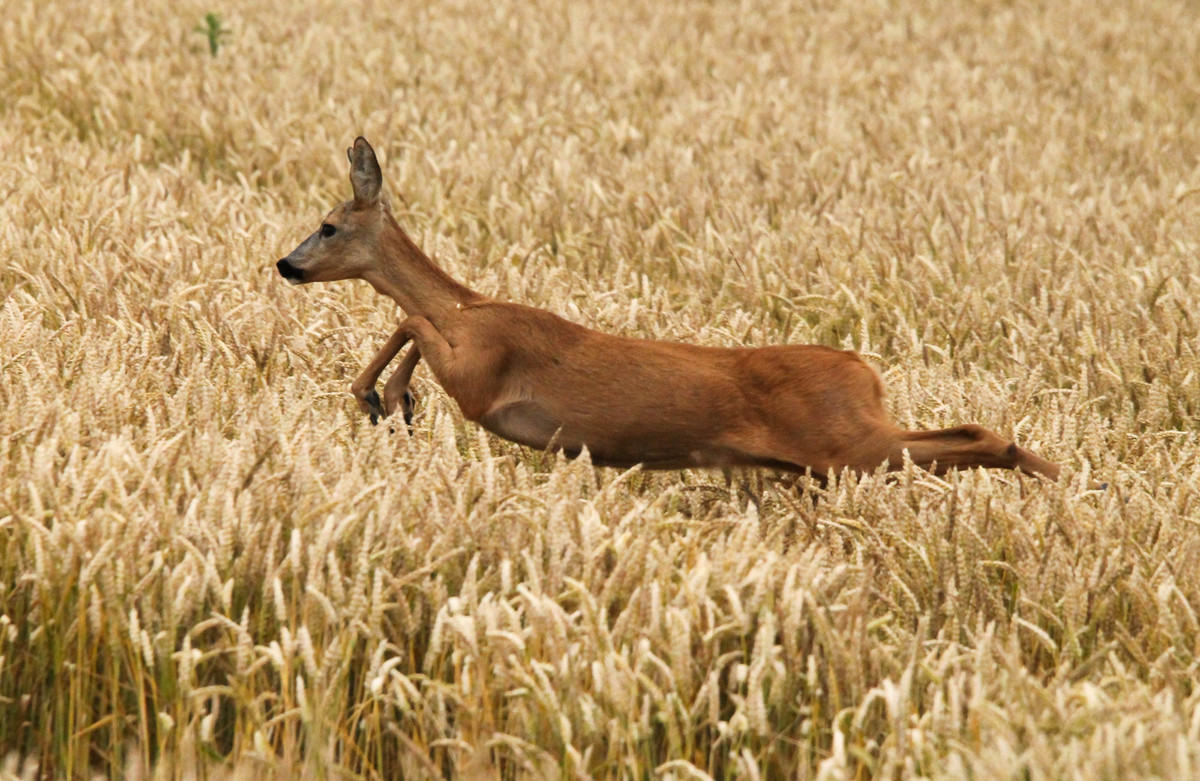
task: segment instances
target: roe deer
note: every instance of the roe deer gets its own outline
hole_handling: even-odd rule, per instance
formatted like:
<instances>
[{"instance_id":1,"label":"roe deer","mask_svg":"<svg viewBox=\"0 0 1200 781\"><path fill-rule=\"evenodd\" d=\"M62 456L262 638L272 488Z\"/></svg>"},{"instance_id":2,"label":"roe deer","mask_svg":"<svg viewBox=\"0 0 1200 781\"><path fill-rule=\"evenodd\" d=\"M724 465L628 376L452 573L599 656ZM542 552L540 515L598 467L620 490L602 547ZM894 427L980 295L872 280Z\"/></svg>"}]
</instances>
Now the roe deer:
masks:
<instances>
[{"instance_id":1,"label":"roe deer","mask_svg":"<svg viewBox=\"0 0 1200 781\"><path fill-rule=\"evenodd\" d=\"M1006 468L1057 480L1060 467L976 424L933 431L909 431L894 425L884 407L882 379L854 352L809 345L721 348L619 337L594 331L537 308L490 299L463 286L435 265L400 227L381 198L382 174L373 148L360 136L348 152L353 199L334 208L315 232L276 265L279 273L292 284L358 278L395 300L408 316L350 388L361 409L375 420L401 409L409 421L412 401L407 391L413 370L422 357L465 416L498 436L531 447L560 449L573 457L586 447L596 465L660 469L749 466L812 474L819 479L846 467L859 472L902 467L905 450L917 465L939 471L976 466ZM415 344L385 386L382 402L374 389L381 372L410 340Z\"/></svg>"}]
</instances>

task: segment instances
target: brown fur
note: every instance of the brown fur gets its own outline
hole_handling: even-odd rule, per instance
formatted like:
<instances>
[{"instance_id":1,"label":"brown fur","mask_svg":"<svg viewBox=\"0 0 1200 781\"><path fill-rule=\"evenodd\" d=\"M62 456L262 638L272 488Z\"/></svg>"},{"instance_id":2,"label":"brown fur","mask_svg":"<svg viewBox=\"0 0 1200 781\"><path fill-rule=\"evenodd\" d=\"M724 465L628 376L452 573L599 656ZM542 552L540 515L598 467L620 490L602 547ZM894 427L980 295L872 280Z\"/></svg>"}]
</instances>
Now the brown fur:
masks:
<instances>
[{"instance_id":1,"label":"brown fur","mask_svg":"<svg viewBox=\"0 0 1200 781\"><path fill-rule=\"evenodd\" d=\"M1059 467L975 424L936 431L905 431L892 423L884 407L881 379L856 353L809 345L730 349L618 337L587 329L541 309L489 299L459 284L432 262L400 228L380 198L382 176L372 148L360 137L349 151L354 199L335 208L317 231L278 264L280 273L297 283L361 277L396 301L408 316L351 388L363 412L386 417L401 407L414 368L423 357L439 383L460 406L464 415L497 435L534 448L557 448L574 455L586 447L596 464L625 467L642 464L649 468L760 466L821 476L846 468L861 472L902 466L905 450L916 464L939 471L977 466L1015 469L1056 479ZM382 402L373 390L381 373L409 341L416 343L385 387Z\"/></svg>"}]
</instances>

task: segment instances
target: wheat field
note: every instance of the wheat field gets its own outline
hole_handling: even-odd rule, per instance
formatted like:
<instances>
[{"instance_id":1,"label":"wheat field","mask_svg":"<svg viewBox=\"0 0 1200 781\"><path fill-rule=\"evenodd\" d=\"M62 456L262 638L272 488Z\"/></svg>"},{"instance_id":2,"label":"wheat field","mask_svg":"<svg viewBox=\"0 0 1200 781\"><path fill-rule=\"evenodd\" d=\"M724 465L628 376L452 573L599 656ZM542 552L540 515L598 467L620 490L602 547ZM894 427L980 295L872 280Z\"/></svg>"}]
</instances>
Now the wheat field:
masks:
<instances>
[{"instance_id":1,"label":"wheat field","mask_svg":"<svg viewBox=\"0 0 1200 781\"><path fill-rule=\"evenodd\" d=\"M480 0L207 5L191 0L5 0L0 34L0 777L618 779L1200 779L1200 5L1172 0L1026 3ZM979 422L1064 465L1058 484L996 470L841 477L817 500L760 472L621 472L526 449L484 434L420 367L413 434L367 423L347 388L403 314L361 282L289 288L272 267L350 193L344 148L361 132L376 146L397 219L444 269L483 294L541 307L609 333L728 346L811 343L856 349L883 374L896 420L913 429ZM208 12L220 15L215 56L203 31Z\"/></svg>"}]
</instances>

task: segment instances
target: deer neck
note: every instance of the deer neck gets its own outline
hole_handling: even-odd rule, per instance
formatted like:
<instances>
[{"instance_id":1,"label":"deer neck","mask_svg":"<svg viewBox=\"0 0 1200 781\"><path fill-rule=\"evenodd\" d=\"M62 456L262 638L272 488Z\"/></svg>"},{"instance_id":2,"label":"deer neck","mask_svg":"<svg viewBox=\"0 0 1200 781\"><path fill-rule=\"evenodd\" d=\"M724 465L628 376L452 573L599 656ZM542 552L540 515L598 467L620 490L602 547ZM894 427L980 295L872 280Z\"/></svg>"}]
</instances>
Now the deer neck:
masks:
<instances>
[{"instance_id":1,"label":"deer neck","mask_svg":"<svg viewBox=\"0 0 1200 781\"><path fill-rule=\"evenodd\" d=\"M363 276L378 292L391 298L410 316L423 316L435 324L470 302L479 300L481 296L455 280L431 261L428 257L408 236L390 214L386 214L384 230L380 234L380 266Z\"/></svg>"}]
</instances>

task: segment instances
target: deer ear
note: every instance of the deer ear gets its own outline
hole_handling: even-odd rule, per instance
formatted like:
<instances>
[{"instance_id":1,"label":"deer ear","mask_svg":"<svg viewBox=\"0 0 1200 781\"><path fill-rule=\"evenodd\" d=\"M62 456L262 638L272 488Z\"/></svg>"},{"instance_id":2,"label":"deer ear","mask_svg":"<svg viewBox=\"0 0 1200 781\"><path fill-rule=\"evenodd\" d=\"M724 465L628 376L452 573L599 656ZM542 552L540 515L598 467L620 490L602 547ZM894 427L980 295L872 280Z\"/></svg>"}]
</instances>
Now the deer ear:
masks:
<instances>
[{"instance_id":1,"label":"deer ear","mask_svg":"<svg viewBox=\"0 0 1200 781\"><path fill-rule=\"evenodd\" d=\"M382 173L375 154L369 143L361 136L355 140L353 147L346 151L351 165L350 178L353 189L355 207L361 209L372 207L378 204L382 185Z\"/></svg>"}]
</instances>

